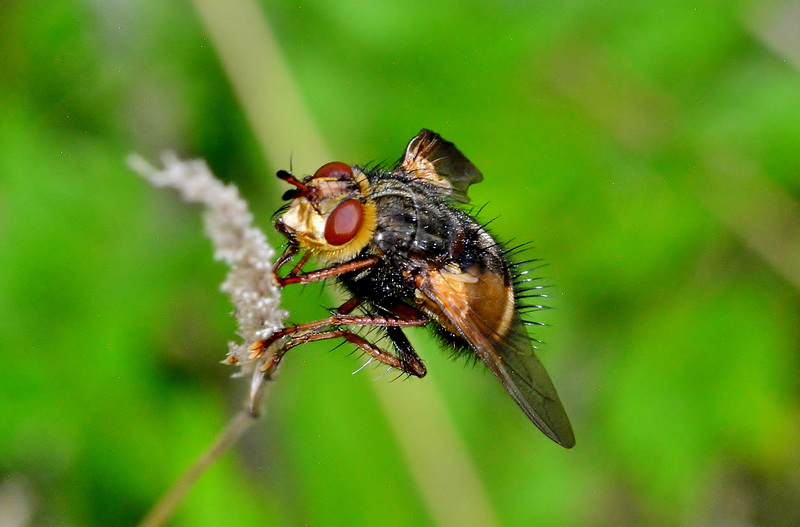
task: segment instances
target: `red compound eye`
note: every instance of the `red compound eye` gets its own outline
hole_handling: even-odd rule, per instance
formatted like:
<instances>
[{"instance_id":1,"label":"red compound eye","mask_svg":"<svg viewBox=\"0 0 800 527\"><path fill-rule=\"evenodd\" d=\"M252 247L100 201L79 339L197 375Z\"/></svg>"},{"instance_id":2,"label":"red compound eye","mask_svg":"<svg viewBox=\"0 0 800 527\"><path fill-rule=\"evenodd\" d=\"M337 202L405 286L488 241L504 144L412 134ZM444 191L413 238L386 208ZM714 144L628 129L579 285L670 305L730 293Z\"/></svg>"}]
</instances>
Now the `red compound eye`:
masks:
<instances>
[{"instance_id":1,"label":"red compound eye","mask_svg":"<svg viewBox=\"0 0 800 527\"><path fill-rule=\"evenodd\" d=\"M359 231L363 223L363 207L360 201L356 199L347 199L338 205L331 213L327 220L324 232L325 239L330 244L334 246L340 246L345 244L352 240Z\"/></svg>"},{"instance_id":2,"label":"red compound eye","mask_svg":"<svg viewBox=\"0 0 800 527\"><path fill-rule=\"evenodd\" d=\"M352 179L353 175L352 168L344 162L331 162L324 165L317 170L312 178L319 178L321 177L335 179L335 180Z\"/></svg>"}]
</instances>

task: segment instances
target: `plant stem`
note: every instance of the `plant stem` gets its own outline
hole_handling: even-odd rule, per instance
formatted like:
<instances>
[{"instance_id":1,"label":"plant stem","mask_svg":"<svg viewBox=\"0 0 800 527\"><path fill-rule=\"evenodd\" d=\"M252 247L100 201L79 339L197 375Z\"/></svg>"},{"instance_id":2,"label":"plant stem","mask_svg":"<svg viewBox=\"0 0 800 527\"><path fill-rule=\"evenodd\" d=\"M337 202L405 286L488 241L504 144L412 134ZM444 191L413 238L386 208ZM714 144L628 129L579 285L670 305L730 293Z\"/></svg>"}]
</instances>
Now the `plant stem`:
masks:
<instances>
[{"instance_id":1,"label":"plant stem","mask_svg":"<svg viewBox=\"0 0 800 527\"><path fill-rule=\"evenodd\" d=\"M156 503L140 523L138 527L158 527L164 525L174 514L186 495L203 473L225 453L252 425L258 417L243 409L235 415L225 428L203 454L196 459L194 463L178 480Z\"/></svg>"}]
</instances>

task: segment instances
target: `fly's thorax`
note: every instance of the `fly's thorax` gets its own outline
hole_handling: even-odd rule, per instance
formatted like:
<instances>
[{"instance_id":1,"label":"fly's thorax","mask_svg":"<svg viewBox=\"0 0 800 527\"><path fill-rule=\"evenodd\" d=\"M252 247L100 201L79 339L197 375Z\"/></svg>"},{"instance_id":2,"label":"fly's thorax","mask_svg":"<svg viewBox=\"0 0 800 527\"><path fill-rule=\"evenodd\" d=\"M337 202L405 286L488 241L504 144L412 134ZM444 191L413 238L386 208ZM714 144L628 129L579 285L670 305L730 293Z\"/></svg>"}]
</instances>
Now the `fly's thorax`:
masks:
<instances>
[{"instance_id":1,"label":"fly's thorax","mask_svg":"<svg viewBox=\"0 0 800 527\"><path fill-rule=\"evenodd\" d=\"M286 213L278 219L277 225L279 229L295 239L301 247L306 248L326 263L340 263L352 259L372 241L376 225L376 207L369 194L369 181L361 170L342 163L334 162L323 166L312 176L305 179L300 190L296 192Z\"/></svg>"},{"instance_id":2,"label":"fly's thorax","mask_svg":"<svg viewBox=\"0 0 800 527\"><path fill-rule=\"evenodd\" d=\"M374 242L377 248L382 254L393 255L411 259L438 260L445 257L449 249L450 234L457 226L453 224L453 219L446 197L442 195L441 190L423 181L405 181L392 173L392 176L377 180L373 185L371 195L376 205L377 221Z\"/></svg>"}]
</instances>

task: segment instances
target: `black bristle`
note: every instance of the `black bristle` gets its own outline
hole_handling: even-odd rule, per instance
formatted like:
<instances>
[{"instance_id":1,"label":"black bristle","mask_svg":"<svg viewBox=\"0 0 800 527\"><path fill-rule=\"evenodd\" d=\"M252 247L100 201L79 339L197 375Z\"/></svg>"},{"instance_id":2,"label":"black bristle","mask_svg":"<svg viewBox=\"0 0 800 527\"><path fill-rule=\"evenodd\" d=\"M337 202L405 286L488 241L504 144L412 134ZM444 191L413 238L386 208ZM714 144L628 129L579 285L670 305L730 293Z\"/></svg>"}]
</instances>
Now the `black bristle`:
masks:
<instances>
[{"instance_id":1,"label":"black bristle","mask_svg":"<svg viewBox=\"0 0 800 527\"><path fill-rule=\"evenodd\" d=\"M522 323L527 326L547 326L547 324L542 322L529 320L522 320Z\"/></svg>"},{"instance_id":2,"label":"black bristle","mask_svg":"<svg viewBox=\"0 0 800 527\"><path fill-rule=\"evenodd\" d=\"M529 265L543 260L539 258L534 258L532 259L519 261L512 263L509 267L513 269L519 267ZM526 273L543 267L547 264L543 264L543 265L528 269L526 271L522 271L522 273Z\"/></svg>"},{"instance_id":3,"label":"black bristle","mask_svg":"<svg viewBox=\"0 0 800 527\"><path fill-rule=\"evenodd\" d=\"M292 203L286 203L282 205L272 214L271 221L274 222L281 216L290 208L291 204Z\"/></svg>"},{"instance_id":4,"label":"black bristle","mask_svg":"<svg viewBox=\"0 0 800 527\"><path fill-rule=\"evenodd\" d=\"M517 309L519 312L532 311L540 311L552 309L548 306L541 305L535 304L531 305L527 304L517 305Z\"/></svg>"},{"instance_id":5,"label":"black bristle","mask_svg":"<svg viewBox=\"0 0 800 527\"><path fill-rule=\"evenodd\" d=\"M537 294L533 295L515 295L515 299L519 301L520 300L522 300L534 298L548 298L548 296L546 295Z\"/></svg>"},{"instance_id":6,"label":"black bristle","mask_svg":"<svg viewBox=\"0 0 800 527\"><path fill-rule=\"evenodd\" d=\"M504 254L509 257L534 248L531 245L532 242L528 241L509 247L505 249Z\"/></svg>"}]
</instances>

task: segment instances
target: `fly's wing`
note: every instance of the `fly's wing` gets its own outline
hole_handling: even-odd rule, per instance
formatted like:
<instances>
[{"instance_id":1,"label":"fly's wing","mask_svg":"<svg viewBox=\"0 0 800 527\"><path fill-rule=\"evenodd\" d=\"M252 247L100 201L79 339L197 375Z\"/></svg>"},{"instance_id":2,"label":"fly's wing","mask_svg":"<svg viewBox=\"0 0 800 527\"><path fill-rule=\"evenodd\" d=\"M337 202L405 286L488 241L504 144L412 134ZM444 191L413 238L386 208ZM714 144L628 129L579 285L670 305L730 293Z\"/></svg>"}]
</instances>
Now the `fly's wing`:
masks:
<instances>
[{"instance_id":1,"label":"fly's wing","mask_svg":"<svg viewBox=\"0 0 800 527\"><path fill-rule=\"evenodd\" d=\"M550 438L567 449L575 446L575 439L571 425L554 386L546 370L534 353L531 342L524 325L517 316L511 326L509 335L489 349L488 353L478 351L479 355L500 380L503 385L531 421ZM492 341L487 339L485 345Z\"/></svg>"},{"instance_id":2,"label":"fly's wing","mask_svg":"<svg viewBox=\"0 0 800 527\"><path fill-rule=\"evenodd\" d=\"M400 162L398 168L416 177L422 178L438 186L450 188L452 200L463 203L470 202L467 196L468 186L480 182L483 178L481 173L458 149L454 144L444 139L439 134L423 128L419 134L410 141Z\"/></svg>"},{"instance_id":3,"label":"fly's wing","mask_svg":"<svg viewBox=\"0 0 800 527\"><path fill-rule=\"evenodd\" d=\"M547 437L567 448L573 447L575 443L572 427L554 386L544 367L535 355L524 325L517 314L512 291L502 283L502 277L484 272L451 272L431 271L418 281L418 294L421 300L445 328L464 339L495 375L526 415Z\"/></svg>"}]
</instances>

